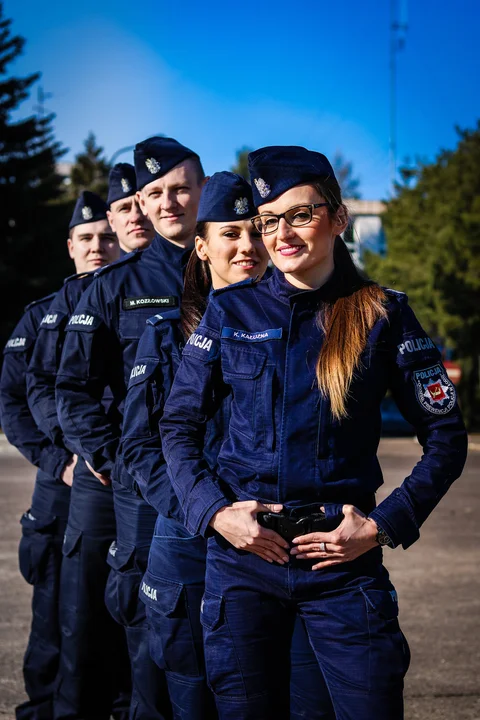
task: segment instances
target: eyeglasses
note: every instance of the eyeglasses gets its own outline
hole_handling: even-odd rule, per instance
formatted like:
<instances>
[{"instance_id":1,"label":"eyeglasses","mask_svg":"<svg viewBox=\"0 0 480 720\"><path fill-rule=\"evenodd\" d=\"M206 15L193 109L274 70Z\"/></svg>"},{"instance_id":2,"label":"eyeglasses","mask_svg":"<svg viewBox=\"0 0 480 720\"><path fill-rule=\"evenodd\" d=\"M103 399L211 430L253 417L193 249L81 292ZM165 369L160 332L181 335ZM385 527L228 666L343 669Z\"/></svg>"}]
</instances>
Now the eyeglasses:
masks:
<instances>
[{"instance_id":1,"label":"eyeglasses","mask_svg":"<svg viewBox=\"0 0 480 720\"><path fill-rule=\"evenodd\" d=\"M264 235L276 232L278 228L280 219L284 218L287 223L293 227L305 226L311 222L313 214L313 209L330 205L326 202L320 203L294 206L285 212L277 215L269 213L264 213L251 218L251 221L258 232Z\"/></svg>"}]
</instances>

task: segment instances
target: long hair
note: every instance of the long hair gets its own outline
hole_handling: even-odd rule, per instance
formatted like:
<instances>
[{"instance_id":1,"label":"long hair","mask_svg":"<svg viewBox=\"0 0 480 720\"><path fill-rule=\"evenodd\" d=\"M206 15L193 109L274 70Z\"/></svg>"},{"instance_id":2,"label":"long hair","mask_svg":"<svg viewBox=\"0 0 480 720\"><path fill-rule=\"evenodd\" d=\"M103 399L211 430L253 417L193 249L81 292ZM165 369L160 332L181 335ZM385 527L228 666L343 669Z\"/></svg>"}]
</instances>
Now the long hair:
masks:
<instances>
[{"instance_id":1,"label":"long hair","mask_svg":"<svg viewBox=\"0 0 480 720\"><path fill-rule=\"evenodd\" d=\"M385 303L386 299L385 293L378 285L364 276L355 265L349 251L341 237L337 236L335 240L334 252L335 270L335 284L334 295L331 299L327 297L317 315L317 324L324 334L324 339L316 365L316 376L320 392L330 400L331 410L334 419L339 420L348 417L347 404L351 383L356 370L359 366L361 355L366 346L369 333L376 322L382 317L386 317ZM338 212L349 213L342 201L340 188L335 178L329 178L314 185L329 204L328 211L331 218Z\"/></svg>"},{"instance_id":2,"label":"long hair","mask_svg":"<svg viewBox=\"0 0 480 720\"><path fill-rule=\"evenodd\" d=\"M206 310L208 296L212 285L210 273L207 262L200 259L194 249L191 254L185 272L184 287L181 305L181 326L184 336L187 338L196 330ZM201 222L196 225L195 234L203 239L206 239L208 222Z\"/></svg>"}]
</instances>

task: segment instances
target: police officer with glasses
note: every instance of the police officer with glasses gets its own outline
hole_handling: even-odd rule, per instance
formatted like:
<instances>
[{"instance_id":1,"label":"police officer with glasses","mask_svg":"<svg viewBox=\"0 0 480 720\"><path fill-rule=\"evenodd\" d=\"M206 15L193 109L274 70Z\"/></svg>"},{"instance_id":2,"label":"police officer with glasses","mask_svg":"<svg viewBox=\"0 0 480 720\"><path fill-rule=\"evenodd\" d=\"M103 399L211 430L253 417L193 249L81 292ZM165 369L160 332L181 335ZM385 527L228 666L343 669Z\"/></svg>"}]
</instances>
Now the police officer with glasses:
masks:
<instances>
[{"instance_id":1,"label":"police officer with glasses","mask_svg":"<svg viewBox=\"0 0 480 720\"><path fill-rule=\"evenodd\" d=\"M298 147L267 147L249 154L249 167L258 215L252 219L275 265L272 277L258 283L251 281L214 291L197 332L203 342L187 344L161 419L163 450L189 532L208 536L206 581L202 609L207 674L221 720L288 719L288 653L295 617L301 617L331 696L336 717L345 720L400 720L403 716L403 680L409 664L409 649L398 623L397 597L382 561L382 546L409 548L418 538L421 525L463 469L468 441L453 387L443 367L440 354L418 322L403 293L382 288L359 273L340 236L349 220L333 170L325 155ZM405 481L376 507L375 493L383 481L377 455L381 424L380 404L389 388L405 417L415 427L424 454ZM228 432L213 471L203 457L204 424L216 411L225 388L234 393ZM406 340L422 340L406 351Z\"/></svg>"}]
</instances>

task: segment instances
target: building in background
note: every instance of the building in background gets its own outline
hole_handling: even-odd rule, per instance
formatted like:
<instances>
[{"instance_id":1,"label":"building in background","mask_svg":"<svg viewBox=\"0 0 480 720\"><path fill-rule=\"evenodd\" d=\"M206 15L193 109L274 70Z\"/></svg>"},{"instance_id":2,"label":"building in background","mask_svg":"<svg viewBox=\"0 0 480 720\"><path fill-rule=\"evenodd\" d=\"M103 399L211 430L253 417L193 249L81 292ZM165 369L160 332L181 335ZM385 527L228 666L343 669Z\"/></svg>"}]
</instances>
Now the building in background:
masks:
<instances>
[{"instance_id":1,"label":"building in background","mask_svg":"<svg viewBox=\"0 0 480 720\"><path fill-rule=\"evenodd\" d=\"M386 208L385 204L380 201L374 200L361 200L347 199L346 204L348 208L351 219L349 226L345 232L343 237L354 259L355 263L361 267L363 255L366 250L383 255L386 253L386 242L381 217Z\"/></svg>"}]
</instances>

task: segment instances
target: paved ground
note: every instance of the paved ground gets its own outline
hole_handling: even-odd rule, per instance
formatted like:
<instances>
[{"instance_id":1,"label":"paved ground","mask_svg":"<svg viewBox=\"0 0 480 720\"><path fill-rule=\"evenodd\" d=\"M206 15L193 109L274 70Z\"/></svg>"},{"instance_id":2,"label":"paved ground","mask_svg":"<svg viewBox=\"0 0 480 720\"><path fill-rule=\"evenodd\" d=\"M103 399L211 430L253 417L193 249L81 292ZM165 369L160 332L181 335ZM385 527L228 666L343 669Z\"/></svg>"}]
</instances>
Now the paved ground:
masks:
<instances>
[{"instance_id":1,"label":"paved ground","mask_svg":"<svg viewBox=\"0 0 480 720\"><path fill-rule=\"evenodd\" d=\"M402 549L386 552L386 562L399 593L402 627L409 640L412 651L412 662L406 685L406 720L480 720L480 575L478 571L480 535L480 444L477 439L473 446L465 472L423 528L421 540L405 553ZM20 535L19 516L28 506L33 484L34 471L23 459L8 448L0 435L0 717L13 720L12 708L23 698L21 663L29 626L30 587L24 583L17 569L17 546ZM399 484L420 456L420 447L410 439L387 439L382 442L380 456L386 479L385 492Z\"/></svg>"}]
</instances>

